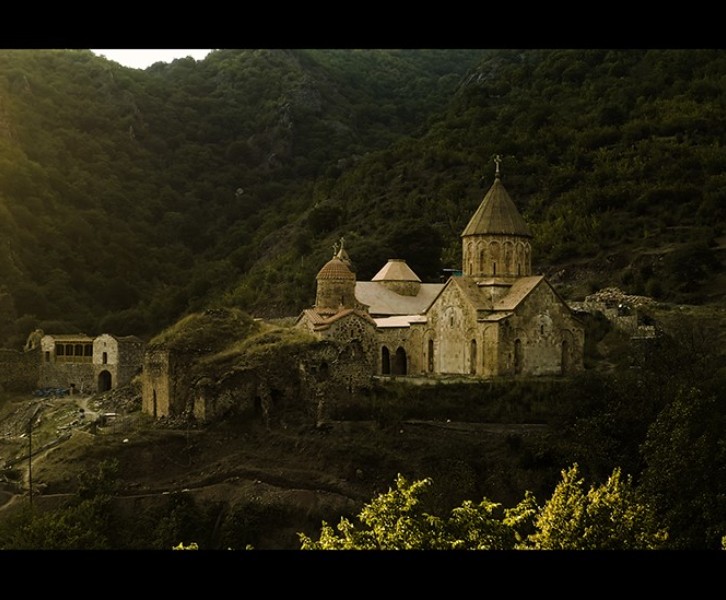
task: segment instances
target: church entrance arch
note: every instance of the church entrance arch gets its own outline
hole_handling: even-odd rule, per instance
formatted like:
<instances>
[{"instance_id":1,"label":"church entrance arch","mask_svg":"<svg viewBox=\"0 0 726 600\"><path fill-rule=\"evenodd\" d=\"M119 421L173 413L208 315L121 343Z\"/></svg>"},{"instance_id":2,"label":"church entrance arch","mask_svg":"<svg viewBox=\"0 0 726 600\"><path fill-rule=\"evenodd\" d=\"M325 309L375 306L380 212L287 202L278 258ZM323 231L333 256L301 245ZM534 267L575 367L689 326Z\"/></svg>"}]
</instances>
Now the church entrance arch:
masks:
<instances>
[{"instance_id":1,"label":"church entrance arch","mask_svg":"<svg viewBox=\"0 0 726 600\"><path fill-rule=\"evenodd\" d=\"M110 390L112 386L112 375L108 370L104 370L99 373L98 380L98 392L104 392Z\"/></svg>"},{"instance_id":2,"label":"church entrance arch","mask_svg":"<svg viewBox=\"0 0 726 600\"><path fill-rule=\"evenodd\" d=\"M404 348L398 347L395 354L395 358L393 368L393 375L407 375L407 356Z\"/></svg>"}]
</instances>

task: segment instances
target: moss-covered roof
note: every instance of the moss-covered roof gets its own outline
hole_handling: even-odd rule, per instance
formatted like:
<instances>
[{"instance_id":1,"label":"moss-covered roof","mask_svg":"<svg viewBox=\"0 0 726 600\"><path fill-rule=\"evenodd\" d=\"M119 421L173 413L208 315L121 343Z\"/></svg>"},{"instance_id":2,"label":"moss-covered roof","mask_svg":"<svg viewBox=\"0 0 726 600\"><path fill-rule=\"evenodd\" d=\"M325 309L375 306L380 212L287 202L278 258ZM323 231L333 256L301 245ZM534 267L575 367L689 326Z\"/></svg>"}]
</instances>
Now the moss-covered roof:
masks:
<instances>
[{"instance_id":1,"label":"moss-covered roof","mask_svg":"<svg viewBox=\"0 0 726 600\"><path fill-rule=\"evenodd\" d=\"M150 349L161 348L169 350L199 354L216 353L233 343L246 338L260 330L261 325L250 316L239 309L231 308L215 308L186 316L151 340L148 345Z\"/></svg>"}]
</instances>

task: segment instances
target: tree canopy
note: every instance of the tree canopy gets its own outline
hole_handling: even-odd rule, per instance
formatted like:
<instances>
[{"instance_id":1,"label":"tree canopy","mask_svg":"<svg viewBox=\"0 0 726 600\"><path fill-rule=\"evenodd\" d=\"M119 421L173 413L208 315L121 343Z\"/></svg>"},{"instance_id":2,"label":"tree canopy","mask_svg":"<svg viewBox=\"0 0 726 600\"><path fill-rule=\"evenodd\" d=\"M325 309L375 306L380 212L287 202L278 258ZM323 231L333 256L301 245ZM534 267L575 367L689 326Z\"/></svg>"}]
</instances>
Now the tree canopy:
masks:
<instances>
[{"instance_id":1,"label":"tree canopy","mask_svg":"<svg viewBox=\"0 0 726 600\"><path fill-rule=\"evenodd\" d=\"M318 540L300 533L301 548L305 550L579 550L647 550L664 547L668 534L656 521L654 511L640 499L630 477L623 477L619 469L614 470L606 482L586 490L576 464L561 473L562 478L548 501L541 506L529 491L515 508L505 509L485 498L481 502L465 501L444 517L429 514L422 509L422 497L433 482L429 478L410 482L399 473L394 488L377 496L364 506L354 521L343 517L335 527L323 522Z\"/></svg>"}]
</instances>

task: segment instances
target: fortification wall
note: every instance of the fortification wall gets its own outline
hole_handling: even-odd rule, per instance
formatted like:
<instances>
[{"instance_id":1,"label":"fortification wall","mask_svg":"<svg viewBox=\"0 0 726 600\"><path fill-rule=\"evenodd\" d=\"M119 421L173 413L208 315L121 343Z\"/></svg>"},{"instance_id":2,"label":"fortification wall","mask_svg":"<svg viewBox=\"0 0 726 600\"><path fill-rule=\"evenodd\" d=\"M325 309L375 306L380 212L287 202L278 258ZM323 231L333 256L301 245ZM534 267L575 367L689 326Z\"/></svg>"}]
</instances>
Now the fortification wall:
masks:
<instances>
[{"instance_id":1,"label":"fortification wall","mask_svg":"<svg viewBox=\"0 0 726 600\"><path fill-rule=\"evenodd\" d=\"M40 353L38 349L25 352L22 352L10 349L0 349L0 390L15 392L30 392L38 387L40 359Z\"/></svg>"}]
</instances>

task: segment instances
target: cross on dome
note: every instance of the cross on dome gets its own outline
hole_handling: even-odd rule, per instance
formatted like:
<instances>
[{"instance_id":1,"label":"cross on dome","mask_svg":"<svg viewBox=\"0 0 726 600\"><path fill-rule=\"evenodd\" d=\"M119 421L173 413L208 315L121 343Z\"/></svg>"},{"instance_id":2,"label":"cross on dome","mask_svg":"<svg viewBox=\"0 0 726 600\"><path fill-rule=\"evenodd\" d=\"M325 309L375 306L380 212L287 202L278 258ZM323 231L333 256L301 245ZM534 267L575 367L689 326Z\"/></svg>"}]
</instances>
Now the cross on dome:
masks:
<instances>
[{"instance_id":1,"label":"cross on dome","mask_svg":"<svg viewBox=\"0 0 726 600\"><path fill-rule=\"evenodd\" d=\"M495 169L495 178L500 178L500 165L502 161L501 157L502 156L498 154L494 156L494 161L496 166Z\"/></svg>"}]
</instances>

